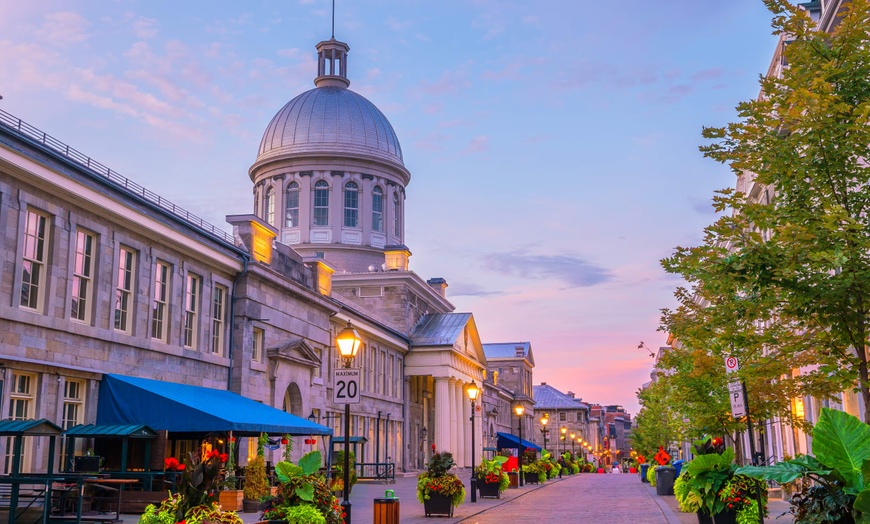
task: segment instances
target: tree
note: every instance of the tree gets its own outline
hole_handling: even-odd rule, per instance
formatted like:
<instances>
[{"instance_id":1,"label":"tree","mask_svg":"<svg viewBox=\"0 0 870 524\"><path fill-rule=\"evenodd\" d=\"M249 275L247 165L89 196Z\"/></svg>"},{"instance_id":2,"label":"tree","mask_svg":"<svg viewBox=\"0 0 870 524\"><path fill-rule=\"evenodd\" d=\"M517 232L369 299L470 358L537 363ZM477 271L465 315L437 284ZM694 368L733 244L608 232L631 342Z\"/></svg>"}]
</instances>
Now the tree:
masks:
<instances>
[{"instance_id":1,"label":"tree","mask_svg":"<svg viewBox=\"0 0 870 524\"><path fill-rule=\"evenodd\" d=\"M716 198L717 211L731 211L707 228L704 246L677 249L663 264L667 271L683 275L692 287L678 290L681 305L677 312L664 311L663 326L683 332L676 334L711 344L714 352L743 351L749 361L770 366L764 373L741 365L741 375L759 385L776 380L776 387L769 387L772 410L782 410L784 398L776 390L827 397L839 390L854 389L864 398L863 420L870 423L870 387L867 356L870 307L870 167L866 164L870 154L870 3L866 0L853 0L840 11L838 25L830 32L820 31L805 11L784 0L764 0L773 14L774 33L789 37L782 56L787 64L781 74L762 77L760 98L737 105L740 121L721 128L705 128L702 135L713 142L700 148L705 156L730 166L740 179L739 189L720 190ZM802 376L790 377L778 362L793 368L804 366ZM758 188L766 198L757 198L751 188Z\"/></svg>"}]
</instances>

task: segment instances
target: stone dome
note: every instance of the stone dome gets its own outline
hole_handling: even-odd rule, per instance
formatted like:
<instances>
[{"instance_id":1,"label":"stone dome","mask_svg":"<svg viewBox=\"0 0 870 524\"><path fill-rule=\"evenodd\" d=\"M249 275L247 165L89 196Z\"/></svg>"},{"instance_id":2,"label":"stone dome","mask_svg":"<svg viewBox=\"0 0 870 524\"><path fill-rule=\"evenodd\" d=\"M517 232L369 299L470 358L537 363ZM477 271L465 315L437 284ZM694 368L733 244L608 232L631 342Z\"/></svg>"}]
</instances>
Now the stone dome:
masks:
<instances>
[{"instance_id":1,"label":"stone dome","mask_svg":"<svg viewBox=\"0 0 870 524\"><path fill-rule=\"evenodd\" d=\"M266 129L260 145L256 164L286 156L326 154L330 156L346 155L384 162L404 168L401 147L397 136L390 122L376 106L364 97L344 87L331 85L317 87L299 95L286 104L274 117Z\"/></svg>"}]
</instances>

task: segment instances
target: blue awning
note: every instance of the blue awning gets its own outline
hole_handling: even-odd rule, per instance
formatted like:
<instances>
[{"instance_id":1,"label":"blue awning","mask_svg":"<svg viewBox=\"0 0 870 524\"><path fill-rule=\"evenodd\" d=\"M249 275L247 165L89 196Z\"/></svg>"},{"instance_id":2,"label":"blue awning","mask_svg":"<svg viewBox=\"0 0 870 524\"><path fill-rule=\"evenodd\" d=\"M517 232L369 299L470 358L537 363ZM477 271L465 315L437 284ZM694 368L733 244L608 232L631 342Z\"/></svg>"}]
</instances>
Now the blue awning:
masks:
<instances>
[{"instance_id":1,"label":"blue awning","mask_svg":"<svg viewBox=\"0 0 870 524\"><path fill-rule=\"evenodd\" d=\"M332 435L332 429L228 391L120 375L106 374L101 380L96 425L125 424L144 424L155 430L165 430L171 432L232 432L251 435L262 433L300 435Z\"/></svg>"},{"instance_id":2,"label":"blue awning","mask_svg":"<svg viewBox=\"0 0 870 524\"><path fill-rule=\"evenodd\" d=\"M522 447L526 449L532 449L537 451L541 451L541 447L531 442L508 433L498 432L497 435L497 446L499 449L510 448L519 449L521 441L522 443Z\"/></svg>"}]
</instances>

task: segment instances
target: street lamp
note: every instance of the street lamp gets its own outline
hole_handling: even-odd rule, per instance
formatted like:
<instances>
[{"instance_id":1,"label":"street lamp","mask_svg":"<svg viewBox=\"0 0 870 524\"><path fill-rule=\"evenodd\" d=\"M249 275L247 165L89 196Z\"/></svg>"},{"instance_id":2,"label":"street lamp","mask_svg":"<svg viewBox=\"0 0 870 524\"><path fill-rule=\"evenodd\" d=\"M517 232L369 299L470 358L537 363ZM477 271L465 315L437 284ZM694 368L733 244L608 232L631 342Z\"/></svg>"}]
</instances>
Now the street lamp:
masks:
<instances>
[{"instance_id":1,"label":"street lamp","mask_svg":"<svg viewBox=\"0 0 870 524\"><path fill-rule=\"evenodd\" d=\"M350 469L350 403L345 403L344 426L344 456L343 479L343 500L341 504L345 514L345 519L344 524L351 524L351 504L349 500L350 476L349 467ZM350 368L361 344L362 340L359 334L352 326L350 320L348 320L347 326L338 333L336 337L336 341L340 355L346 369Z\"/></svg>"},{"instance_id":2,"label":"street lamp","mask_svg":"<svg viewBox=\"0 0 870 524\"><path fill-rule=\"evenodd\" d=\"M543 436L544 446L542 452L543 456L543 450L546 450L547 439L546 426L549 421L549 417L548 413L544 413L540 420L542 426L541 431Z\"/></svg>"},{"instance_id":3,"label":"street lamp","mask_svg":"<svg viewBox=\"0 0 870 524\"><path fill-rule=\"evenodd\" d=\"M566 444L565 446L565 441L567 430L568 429L564 426L563 425L560 429L561 435L560 444L561 442L562 448L561 452L563 453L565 450Z\"/></svg>"},{"instance_id":4,"label":"street lamp","mask_svg":"<svg viewBox=\"0 0 870 524\"><path fill-rule=\"evenodd\" d=\"M575 449L575 443L576 435L575 433L571 433L570 438L571 438L572 448L572 455L574 455Z\"/></svg>"},{"instance_id":5,"label":"street lamp","mask_svg":"<svg viewBox=\"0 0 870 524\"><path fill-rule=\"evenodd\" d=\"M475 426L474 421L476 400L480 393L480 389L473 380L469 385L466 386L466 392L471 402L471 452L472 456L471 461L471 478L470 483L471 495L470 502L477 502L477 490L475 474Z\"/></svg>"},{"instance_id":6,"label":"street lamp","mask_svg":"<svg viewBox=\"0 0 870 524\"><path fill-rule=\"evenodd\" d=\"M516 414L519 420L518 427L519 425L519 440L520 438L519 447L519 469L518 484L521 488L524 484L523 464L524 450L522 432L524 408L523 404L517 404L514 408Z\"/></svg>"}]
</instances>

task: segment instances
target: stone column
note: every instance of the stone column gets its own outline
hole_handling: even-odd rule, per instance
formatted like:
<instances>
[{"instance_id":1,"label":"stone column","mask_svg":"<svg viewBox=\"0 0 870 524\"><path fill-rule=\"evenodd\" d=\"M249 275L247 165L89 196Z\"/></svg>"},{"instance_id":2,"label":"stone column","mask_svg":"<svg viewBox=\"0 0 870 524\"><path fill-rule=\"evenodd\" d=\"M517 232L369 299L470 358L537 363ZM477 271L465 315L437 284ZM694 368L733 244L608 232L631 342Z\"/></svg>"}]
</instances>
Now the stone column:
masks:
<instances>
[{"instance_id":1,"label":"stone column","mask_svg":"<svg viewBox=\"0 0 870 524\"><path fill-rule=\"evenodd\" d=\"M471 442L472 420L473 413L471 407L471 402L465 393L463 388L463 401L461 408L461 412L463 415L463 419L462 426L464 430L466 447L465 460L465 465L469 467L471 466L472 458L474 451L471 446ZM477 443L481 441L482 435L475 429L475 447L477 447ZM480 402L480 397L476 402Z\"/></svg>"},{"instance_id":2,"label":"stone column","mask_svg":"<svg viewBox=\"0 0 870 524\"><path fill-rule=\"evenodd\" d=\"M465 467L468 463L466 459L467 451L469 444L467 429L467 418L463 409L467 399L464 392L464 382L458 380L455 382L456 400L455 411L457 418L456 426L457 430L457 463Z\"/></svg>"},{"instance_id":3,"label":"stone column","mask_svg":"<svg viewBox=\"0 0 870 524\"><path fill-rule=\"evenodd\" d=\"M447 379L448 385L448 401L445 407L450 412L450 437L448 442L445 442L446 446L442 449L449 451L453 454L455 460L459 460L457 444L458 440L457 425L456 398L456 379L452 378Z\"/></svg>"},{"instance_id":4,"label":"stone column","mask_svg":"<svg viewBox=\"0 0 870 524\"><path fill-rule=\"evenodd\" d=\"M437 451L449 450L451 430L451 398L452 396L447 377L437 377L435 380L435 418L436 422L435 427L429 429L430 442L435 444Z\"/></svg>"}]
</instances>

